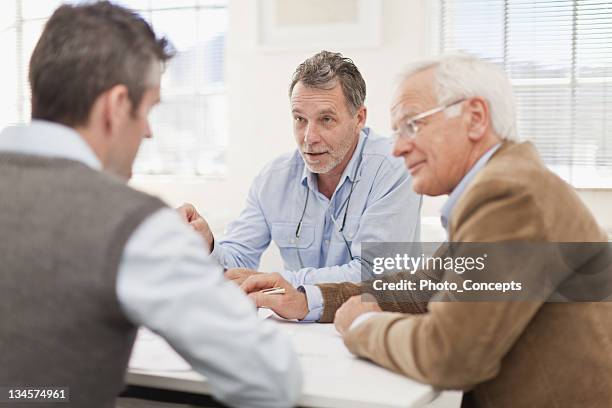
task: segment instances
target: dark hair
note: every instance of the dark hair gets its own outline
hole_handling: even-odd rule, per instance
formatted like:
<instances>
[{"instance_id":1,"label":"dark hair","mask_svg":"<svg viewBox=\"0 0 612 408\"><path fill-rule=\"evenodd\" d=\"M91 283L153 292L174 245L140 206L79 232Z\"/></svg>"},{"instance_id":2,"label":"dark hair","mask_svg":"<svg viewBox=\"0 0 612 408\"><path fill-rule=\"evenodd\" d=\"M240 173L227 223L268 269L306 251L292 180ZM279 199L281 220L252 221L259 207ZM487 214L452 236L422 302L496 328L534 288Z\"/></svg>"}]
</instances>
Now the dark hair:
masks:
<instances>
[{"instance_id":1,"label":"dark hair","mask_svg":"<svg viewBox=\"0 0 612 408\"><path fill-rule=\"evenodd\" d=\"M303 62L297 67L293 75L289 90L289 97L298 82L302 82L305 86L322 89L328 89L333 88L339 81L348 106L351 112L355 113L363 104L366 96L366 84L358 69L351 59L344 57L339 53L335 53L327 51L321 51Z\"/></svg>"},{"instance_id":2,"label":"dark hair","mask_svg":"<svg viewBox=\"0 0 612 408\"><path fill-rule=\"evenodd\" d=\"M166 38L157 38L149 24L134 12L106 1L80 5L62 5L53 14L46 24L30 60L29 80L32 93L32 118L47 120L73 126L85 124L95 101L100 94L118 84L126 85L132 106L132 112L136 111L147 88L151 86L150 79L155 63L163 63L174 55L174 50Z\"/></svg>"}]
</instances>

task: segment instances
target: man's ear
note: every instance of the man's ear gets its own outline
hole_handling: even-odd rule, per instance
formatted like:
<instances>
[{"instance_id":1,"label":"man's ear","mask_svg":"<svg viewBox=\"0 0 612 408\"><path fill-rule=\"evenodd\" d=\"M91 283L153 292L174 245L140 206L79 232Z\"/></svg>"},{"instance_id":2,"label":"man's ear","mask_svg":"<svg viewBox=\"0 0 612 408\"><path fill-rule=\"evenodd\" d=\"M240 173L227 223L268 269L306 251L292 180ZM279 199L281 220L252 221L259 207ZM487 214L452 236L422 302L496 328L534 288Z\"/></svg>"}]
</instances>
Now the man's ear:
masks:
<instances>
[{"instance_id":1,"label":"man's ear","mask_svg":"<svg viewBox=\"0 0 612 408\"><path fill-rule=\"evenodd\" d=\"M359 130L365 127L367 116L367 109L366 107L362 105L357 112L358 126Z\"/></svg>"},{"instance_id":2,"label":"man's ear","mask_svg":"<svg viewBox=\"0 0 612 408\"><path fill-rule=\"evenodd\" d=\"M132 105L128 95L128 90L126 86L121 84L114 86L104 93L104 122L106 134L113 134L114 129L126 120L130 116Z\"/></svg>"},{"instance_id":3,"label":"man's ear","mask_svg":"<svg viewBox=\"0 0 612 408\"><path fill-rule=\"evenodd\" d=\"M474 142L481 140L485 136L487 129L490 125L490 121L491 121L489 108L486 100L480 97L469 98L463 110L468 114L468 138Z\"/></svg>"}]
</instances>

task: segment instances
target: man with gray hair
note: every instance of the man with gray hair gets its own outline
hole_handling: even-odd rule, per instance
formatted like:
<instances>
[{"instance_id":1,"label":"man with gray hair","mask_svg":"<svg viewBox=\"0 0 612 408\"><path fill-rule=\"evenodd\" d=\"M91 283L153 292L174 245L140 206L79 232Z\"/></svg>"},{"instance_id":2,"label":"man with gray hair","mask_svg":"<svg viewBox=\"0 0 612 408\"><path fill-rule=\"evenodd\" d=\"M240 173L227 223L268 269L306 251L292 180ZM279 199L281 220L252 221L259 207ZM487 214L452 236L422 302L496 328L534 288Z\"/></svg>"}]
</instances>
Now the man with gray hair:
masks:
<instances>
[{"instance_id":1,"label":"man with gray hair","mask_svg":"<svg viewBox=\"0 0 612 408\"><path fill-rule=\"evenodd\" d=\"M231 283L222 277L222 270L203 248L201 238L159 199L129 188L126 184L137 151L143 137L152 137L147 114L159 100L162 66L174 53L165 38L157 38L148 23L131 11L105 1L59 7L48 20L31 58L29 71L32 94L32 123L23 126L7 127L0 135L0 262L2 266L0 292L0 403L12 400L19 406L47 405L58 402L73 407L112 407L123 388L126 368L138 326L145 326L165 338L169 344L209 381L213 396L230 406L264 408L293 406L300 395L301 377L299 363L288 338L267 322L260 322L250 301ZM35 398L32 388L50 390L56 399Z\"/></svg>"},{"instance_id":2,"label":"man with gray hair","mask_svg":"<svg viewBox=\"0 0 612 408\"><path fill-rule=\"evenodd\" d=\"M448 234L448 243L441 246L436 257L457 256L448 250L464 249L475 243L502 250L523 243L530 257L487 258L491 265L484 279L496 277L505 282L518 282L530 289L513 297L488 295L477 297L436 284L463 281L451 268L389 274L363 283L320 284L305 289L320 296L323 301L315 306L277 274L250 277L241 286L259 306L268 307L284 317L300 319L319 309L318 322L334 322L349 349L355 354L417 380L444 389L466 390L463 407L612 407L612 305L609 291L597 292L599 288L609 289L612 285L609 247L606 235L572 188L545 167L531 142L517 143L512 87L503 70L492 64L467 55L452 55L421 64L406 73L391 103L391 120L397 136L393 154L403 158L412 175L415 192L431 196L450 195L442 209L442 223ZM583 290L584 283L597 282L597 288L590 285L579 303L559 303L558 291ZM257 292L268 287L284 287L286 295L266 298ZM419 290L422 282L434 284L434 289ZM418 289L394 290L400 284L406 289L411 282ZM553 248L544 254L537 253L539 248Z\"/></svg>"},{"instance_id":3,"label":"man with gray hair","mask_svg":"<svg viewBox=\"0 0 612 408\"><path fill-rule=\"evenodd\" d=\"M293 286L325 282L360 281L362 272L361 267L369 261L361 257L360 246L362 241L381 242L392 241L411 242L419 240L421 196L412 192L410 176L400 161L391 156L392 139L379 137L365 125L367 112L364 102L366 94L365 82L354 63L340 54L322 51L304 61L295 71L289 89L294 137L299 149L274 160L261 171L252 184L246 207L238 219L230 224L222 240L215 241L205 220L188 204L180 208L181 213L204 237L213 254L228 271L225 276L240 283L258 269L261 255L272 239L279 248L284 264L284 270L280 272Z\"/></svg>"}]
</instances>

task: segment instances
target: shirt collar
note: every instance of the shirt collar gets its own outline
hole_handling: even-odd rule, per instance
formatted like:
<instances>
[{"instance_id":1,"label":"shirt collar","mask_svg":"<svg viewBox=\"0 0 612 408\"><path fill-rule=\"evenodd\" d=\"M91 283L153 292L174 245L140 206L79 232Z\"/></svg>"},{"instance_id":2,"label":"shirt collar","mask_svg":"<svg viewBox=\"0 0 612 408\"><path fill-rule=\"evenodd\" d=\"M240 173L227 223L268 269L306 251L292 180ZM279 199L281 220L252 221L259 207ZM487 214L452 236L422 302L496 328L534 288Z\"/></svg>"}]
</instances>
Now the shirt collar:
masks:
<instances>
[{"instance_id":1,"label":"shirt collar","mask_svg":"<svg viewBox=\"0 0 612 408\"><path fill-rule=\"evenodd\" d=\"M448 224L454 208L467 187L481 169L483 168L490 158L498 149L502 143L498 143L483 154L462 179L451 193L441 210L441 224L448 233Z\"/></svg>"},{"instance_id":2,"label":"shirt collar","mask_svg":"<svg viewBox=\"0 0 612 408\"><path fill-rule=\"evenodd\" d=\"M371 131L370 127L364 127L359 134L359 141L349 162L344 170L339 182L337 186L341 186L346 178L349 178L353 183L358 176L355 172L360 163L364 144ZM315 174L311 172L304 163L304 166L301 178L301 183L304 185L308 184L311 189L313 189L315 177Z\"/></svg>"},{"instance_id":3,"label":"shirt collar","mask_svg":"<svg viewBox=\"0 0 612 408\"><path fill-rule=\"evenodd\" d=\"M96 170L102 170L102 164L91 148L75 130L71 128L58 123L41 120L32 120L31 124L6 127L0 134L0 151L59 158L69 159L80 162Z\"/></svg>"}]
</instances>

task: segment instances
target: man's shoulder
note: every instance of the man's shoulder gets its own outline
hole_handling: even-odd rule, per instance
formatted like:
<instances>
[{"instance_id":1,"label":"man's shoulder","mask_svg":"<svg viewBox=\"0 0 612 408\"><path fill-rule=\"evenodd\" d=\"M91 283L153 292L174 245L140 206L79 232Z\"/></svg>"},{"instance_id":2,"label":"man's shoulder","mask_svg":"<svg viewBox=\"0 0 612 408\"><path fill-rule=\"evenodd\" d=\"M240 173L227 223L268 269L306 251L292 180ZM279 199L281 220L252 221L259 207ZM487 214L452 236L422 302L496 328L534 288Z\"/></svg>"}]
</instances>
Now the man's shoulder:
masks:
<instances>
[{"instance_id":1,"label":"man's shoulder","mask_svg":"<svg viewBox=\"0 0 612 408\"><path fill-rule=\"evenodd\" d=\"M400 158L394 157L392 153L394 143L392 138L383 136L370 128L364 128L369 133L363 149L363 161L374 161L388 166L397 171L404 172L406 169L403 160Z\"/></svg>"},{"instance_id":2,"label":"man's shoulder","mask_svg":"<svg viewBox=\"0 0 612 408\"><path fill-rule=\"evenodd\" d=\"M363 152L364 156L380 156L391 157L391 154L393 146L393 139L389 137L382 136L381 134L376 132L370 128L364 128L364 132L367 132L367 138L364 145Z\"/></svg>"},{"instance_id":3,"label":"man's shoulder","mask_svg":"<svg viewBox=\"0 0 612 408\"><path fill-rule=\"evenodd\" d=\"M518 143L514 142L505 142L484 167L474 180L474 186L483 185L490 189L506 191L510 189L528 194L541 196L542 189L553 188L559 194L572 191L570 187L562 179L547 168L540 158L534 145L529 142Z\"/></svg>"},{"instance_id":4,"label":"man's shoulder","mask_svg":"<svg viewBox=\"0 0 612 408\"><path fill-rule=\"evenodd\" d=\"M96 192L103 194L107 198L103 201L120 196L124 199L130 199L151 200L162 203L160 199L143 191L134 188L127 184L125 180L113 174L103 170L101 171L93 169L82 163L66 159L61 159L64 163L63 170L70 174L63 177L66 183L71 183L88 186L83 192L89 194Z\"/></svg>"},{"instance_id":5,"label":"man's shoulder","mask_svg":"<svg viewBox=\"0 0 612 408\"><path fill-rule=\"evenodd\" d=\"M273 176L277 179L281 179L284 177L290 177L296 175L301 175L304 168L304 163L302 158L297 149L293 150L293 151L282 154L265 164L258 176L260 178L266 178Z\"/></svg>"},{"instance_id":6,"label":"man's shoulder","mask_svg":"<svg viewBox=\"0 0 612 408\"><path fill-rule=\"evenodd\" d=\"M60 191L64 191L71 197L71 201L87 205L101 213L105 211L112 212L125 211L129 212L138 211L148 208L152 210L167 206L164 202L157 197L131 187L122 178L107 172L93 169L82 163L67 159L48 159L54 164L51 174L55 174L52 178Z\"/></svg>"},{"instance_id":7,"label":"man's shoulder","mask_svg":"<svg viewBox=\"0 0 612 408\"><path fill-rule=\"evenodd\" d=\"M167 207L167 204L163 202L160 198L156 196L135 188L125 182L121 179L114 175L103 172L98 172L98 181L101 187L103 187L112 191L119 195L132 199L141 201L148 201L155 204L160 207Z\"/></svg>"},{"instance_id":8,"label":"man's shoulder","mask_svg":"<svg viewBox=\"0 0 612 408\"><path fill-rule=\"evenodd\" d=\"M523 229L523 238L553 239L561 240L575 236L579 233L568 227L563 233L558 220L573 218L575 224L582 224L589 235L597 230L596 223L593 217L570 185L548 169L540 159L534 146L528 142L520 143L506 142L482 169L465 192L453 215L453 222L456 226L469 224L478 229L494 228L509 233ZM471 225L468 220L474 221ZM502 227L507 223L507 228Z\"/></svg>"},{"instance_id":9,"label":"man's shoulder","mask_svg":"<svg viewBox=\"0 0 612 408\"><path fill-rule=\"evenodd\" d=\"M141 191L132 188L126 184L125 180L105 171L95 169L82 162L68 158L40 156L42 155L7 152L0 152L0 162L5 166L5 170L21 174L21 178L34 185L44 185L47 191L60 191L72 198L90 198L92 202L96 202L103 205L116 195L121 195L125 197L137 197L158 200L157 198Z\"/></svg>"}]
</instances>

